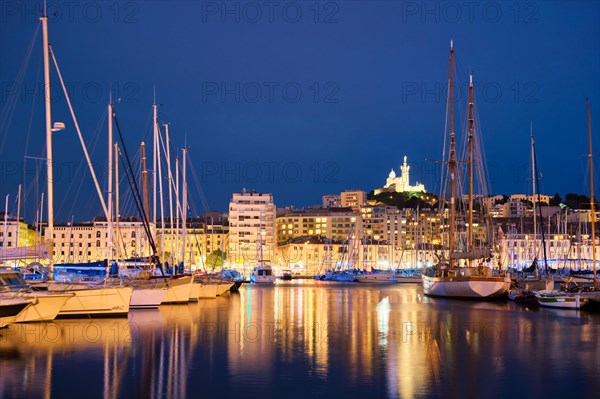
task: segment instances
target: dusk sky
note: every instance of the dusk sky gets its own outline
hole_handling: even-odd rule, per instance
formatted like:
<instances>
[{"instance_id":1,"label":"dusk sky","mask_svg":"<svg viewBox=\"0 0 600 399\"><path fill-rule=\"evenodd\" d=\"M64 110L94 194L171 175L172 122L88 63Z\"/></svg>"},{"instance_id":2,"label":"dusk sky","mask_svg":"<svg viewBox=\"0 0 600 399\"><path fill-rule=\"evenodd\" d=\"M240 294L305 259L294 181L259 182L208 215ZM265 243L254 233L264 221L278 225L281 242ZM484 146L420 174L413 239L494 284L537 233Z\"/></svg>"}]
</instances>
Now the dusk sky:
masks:
<instances>
[{"instance_id":1,"label":"dusk sky","mask_svg":"<svg viewBox=\"0 0 600 399\"><path fill-rule=\"evenodd\" d=\"M226 211L231 194L244 188L273 193L276 206L320 204L322 195L355 188L369 191L382 186L392 166L396 172L405 154L412 166L411 183L422 182L430 192L439 192L439 163L442 156L450 39L454 40L460 91L457 97L457 132L462 136L467 99L465 90L470 70L476 83L475 100L494 194L531 193L529 128L533 124L543 194L588 193L586 96L591 100L592 131L596 153L600 153L600 1L536 1L531 2L291 1L255 2L231 1L55 1L48 4L50 39L103 187L106 179L106 110L111 84L117 98L116 111L130 155L137 159L139 142L151 143L153 91L155 86L160 122L169 122L173 145L177 150L187 145L195 173L188 173L193 215L209 210ZM19 183L24 183L25 197L22 212L32 222L41 192L45 190L43 163L27 157L45 157L42 42L40 2L8 0L0 2L0 111L1 201L9 194L9 211L14 209ZM54 158L58 168L55 187L55 221L86 220L102 212L86 169L78 138L52 66L53 120L65 122L66 130L54 135ZM130 202L124 201L122 213L135 214ZM29 60L26 54L39 27ZM120 192L125 198L128 187L124 180ZM598 181L600 160L596 158L596 177Z\"/></svg>"}]
</instances>

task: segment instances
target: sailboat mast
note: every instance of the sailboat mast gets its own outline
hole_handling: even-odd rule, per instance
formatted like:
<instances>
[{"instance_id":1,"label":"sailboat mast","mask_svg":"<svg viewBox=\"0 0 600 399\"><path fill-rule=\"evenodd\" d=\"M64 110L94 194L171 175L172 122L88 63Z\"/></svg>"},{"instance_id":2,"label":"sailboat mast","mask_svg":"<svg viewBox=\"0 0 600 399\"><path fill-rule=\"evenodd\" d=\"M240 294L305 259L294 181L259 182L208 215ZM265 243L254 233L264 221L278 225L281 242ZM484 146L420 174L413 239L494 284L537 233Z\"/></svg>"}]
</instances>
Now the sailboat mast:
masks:
<instances>
[{"instance_id":1,"label":"sailboat mast","mask_svg":"<svg viewBox=\"0 0 600 399\"><path fill-rule=\"evenodd\" d=\"M2 248L4 249L8 246L7 242L8 236L7 232L8 230L8 210L9 194L7 194L5 200L5 201L4 224L2 244Z\"/></svg>"},{"instance_id":2,"label":"sailboat mast","mask_svg":"<svg viewBox=\"0 0 600 399\"><path fill-rule=\"evenodd\" d=\"M156 98L153 105L153 216L152 220L154 225L155 237L156 235L157 213L157 176L158 148L158 143L157 120L157 111Z\"/></svg>"},{"instance_id":3,"label":"sailboat mast","mask_svg":"<svg viewBox=\"0 0 600 399\"><path fill-rule=\"evenodd\" d=\"M588 156L589 162L590 186L591 216L591 234L592 246L593 266L593 270L594 288L598 289L597 275L595 241L595 225L596 221L595 208L594 185L593 174L593 154L592 147L591 124L590 105L589 100L586 100L587 110L588 134L588 140L589 152Z\"/></svg>"},{"instance_id":4,"label":"sailboat mast","mask_svg":"<svg viewBox=\"0 0 600 399\"><path fill-rule=\"evenodd\" d=\"M142 180L143 191L144 201L144 213L146 217L146 220L150 220L149 209L149 198L148 175L146 158L146 154L145 143L141 141L140 150L141 154Z\"/></svg>"},{"instance_id":5,"label":"sailboat mast","mask_svg":"<svg viewBox=\"0 0 600 399\"><path fill-rule=\"evenodd\" d=\"M448 96L449 94L450 145L449 165L450 173L450 204L449 227L449 253L453 252L455 248L455 204L456 188L455 184L456 166L457 166L455 154L455 142L454 119L453 79L453 69L454 59L453 41L451 41L450 50L449 81ZM450 256L450 267L454 266L454 262Z\"/></svg>"},{"instance_id":6,"label":"sailboat mast","mask_svg":"<svg viewBox=\"0 0 600 399\"><path fill-rule=\"evenodd\" d=\"M115 223L117 231L116 250L116 258L119 259L120 253L120 245L121 239L120 241L121 233L120 235L119 201L119 175L118 160L115 164L115 208L114 212L115 218ZM119 150L118 143L114 142L114 149L115 159L118 159Z\"/></svg>"},{"instance_id":7,"label":"sailboat mast","mask_svg":"<svg viewBox=\"0 0 600 399\"><path fill-rule=\"evenodd\" d=\"M182 210L182 248L181 261L185 264L186 235L187 219L187 194L186 171L186 161L187 149L184 148L182 151L182 195L183 199Z\"/></svg>"},{"instance_id":8,"label":"sailboat mast","mask_svg":"<svg viewBox=\"0 0 600 399\"><path fill-rule=\"evenodd\" d=\"M545 273L548 277L547 262L547 255L545 241L545 234L544 229L543 218L541 209L541 205L539 189L538 177L537 164L537 160L535 150L535 145L533 136L533 132L531 132L532 143L532 147L534 163L534 172L535 192L537 193L537 197L536 201L538 202L537 206L539 214L540 221L540 225L541 239L543 251L545 268ZM537 276L537 270L536 273Z\"/></svg>"},{"instance_id":9,"label":"sailboat mast","mask_svg":"<svg viewBox=\"0 0 600 399\"><path fill-rule=\"evenodd\" d=\"M173 199L172 188L173 182L171 166L170 157L170 146L169 127L169 123L164 123L166 139L165 148L168 176L169 202L169 215L171 244L170 249L171 254L174 254L175 250L173 237L174 237L173 211Z\"/></svg>"},{"instance_id":10,"label":"sailboat mast","mask_svg":"<svg viewBox=\"0 0 600 399\"><path fill-rule=\"evenodd\" d=\"M468 140L468 146L469 156L468 161L469 175L468 198L469 204L468 213L469 211L468 220L468 252L473 252L473 143L473 132L474 128L473 107L473 89L472 74L470 75L469 92L469 112L468 121L469 125ZM471 266L471 260L469 256L468 265Z\"/></svg>"},{"instance_id":11,"label":"sailboat mast","mask_svg":"<svg viewBox=\"0 0 600 399\"><path fill-rule=\"evenodd\" d=\"M46 240L52 240L54 235L53 190L52 147L52 132L51 109L50 71L49 56L48 22L48 18L46 14L46 6L44 3L44 15L39 19L42 21L43 35L43 48L45 95L46 141L47 175L47 198L48 220L48 224L45 237ZM53 270L53 256L51 256L49 265L52 272Z\"/></svg>"},{"instance_id":12,"label":"sailboat mast","mask_svg":"<svg viewBox=\"0 0 600 399\"><path fill-rule=\"evenodd\" d=\"M263 210L259 211L259 229L258 233L259 237L258 236L259 242L259 265L263 267L263 252L262 233L262 211Z\"/></svg>"},{"instance_id":13,"label":"sailboat mast","mask_svg":"<svg viewBox=\"0 0 600 399\"><path fill-rule=\"evenodd\" d=\"M113 112L112 98L111 98L108 105L108 180L107 185L108 203L107 232L106 259L110 260L112 256L112 217L113 197L112 199L113 169L113 126L112 122Z\"/></svg>"},{"instance_id":14,"label":"sailboat mast","mask_svg":"<svg viewBox=\"0 0 600 399\"><path fill-rule=\"evenodd\" d=\"M165 216L164 213L163 186L162 171L161 156L160 145L157 148L157 168L158 174L159 192L160 210L161 242L161 260L164 264L165 260L165 251L164 238L165 234L164 221ZM155 125L155 129L157 133L157 139L159 145L162 138L159 131L157 118L156 107L155 109L155 117L154 121Z\"/></svg>"},{"instance_id":15,"label":"sailboat mast","mask_svg":"<svg viewBox=\"0 0 600 399\"><path fill-rule=\"evenodd\" d=\"M532 171L532 186L534 198L533 205L533 222L534 241L533 239L534 245L534 255L535 253L535 245L537 238L537 225L536 206L536 202L535 198L536 194L535 171L536 168L534 154L534 142L532 124L530 124L531 149Z\"/></svg>"},{"instance_id":16,"label":"sailboat mast","mask_svg":"<svg viewBox=\"0 0 600 399\"><path fill-rule=\"evenodd\" d=\"M176 180L175 184L176 198L176 204L177 208L176 215L176 231L177 233L175 239L176 240L175 245L176 248L179 248L179 226L181 209L181 205L179 199L179 159L177 156L175 160ZM178 264L177 256L175 256L175 263Z\"/></svg>"},{"instance_id":17,"label":"sailboat mast","mask_svg":"<svg viewBox=\"0 0 600 399\"><path fill-rule=\"evenodd\" d=\"M15 246L19 246L19 242L20 222L20 215L21 191L22 187L19 183L18 190L17 210L17 221L16 238L16 242Z\"/></svg>"},{"instance_id":18,"label":"sailboat mast","mask_svg":"<svg viewBox=\"0 0 600 399\"><path fill-rule=\"evenodd\" d=\"M536 178L536 167L534 145L534 138L533 133L532 124L530 124L531 149L532 171L533 198L533 229L534 233L533 238L534 254L534 258L537 257L537 220L536 210L537 204L536 193L537 195ZM534 274L537 279L538 273L537 261L536 263L534 273Z\"/></svg>"}]
</instances>

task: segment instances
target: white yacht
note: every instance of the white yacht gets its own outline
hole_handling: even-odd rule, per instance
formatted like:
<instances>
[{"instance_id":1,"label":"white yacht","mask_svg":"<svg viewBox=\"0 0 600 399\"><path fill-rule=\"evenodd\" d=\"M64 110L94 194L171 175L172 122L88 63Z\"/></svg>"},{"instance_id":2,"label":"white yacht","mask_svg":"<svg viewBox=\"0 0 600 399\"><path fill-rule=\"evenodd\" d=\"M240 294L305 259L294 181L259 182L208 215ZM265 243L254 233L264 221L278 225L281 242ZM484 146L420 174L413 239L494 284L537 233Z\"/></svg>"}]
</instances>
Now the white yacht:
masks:
<instances>
[{"instance_id":1,"label":"white yacht","mask_svg":"<svg viewBox=\"0 0 600 399\"><path fill-rule=\"evenodd\" d=\"M355 278L358 282L365 283L397 283L396 275L395 275L394 271L390 270L377 271L379 272L360 274L356 275Z\"/></svg>"},{"instance_id":2,"label":"white yacht","mask_svg":"<svg viewBox=\"0 0 600 399\"><path fill-rule=\"evenodd\" d=\"M250 282L254 284L273 284L275 281L275 277L273 273L272 267L268 265L261 265L254 268L250 276Z\"/></svg>"}]
</instances>

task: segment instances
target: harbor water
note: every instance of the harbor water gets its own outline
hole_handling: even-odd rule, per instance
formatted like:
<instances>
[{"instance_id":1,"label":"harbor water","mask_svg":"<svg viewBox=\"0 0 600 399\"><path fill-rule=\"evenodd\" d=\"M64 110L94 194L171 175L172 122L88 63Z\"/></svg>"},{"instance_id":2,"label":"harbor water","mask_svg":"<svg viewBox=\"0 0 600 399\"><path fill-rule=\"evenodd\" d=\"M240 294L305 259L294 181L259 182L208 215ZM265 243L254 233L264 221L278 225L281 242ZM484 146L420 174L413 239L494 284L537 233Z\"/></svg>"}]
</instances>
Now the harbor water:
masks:
<instances>
[{"instance_id":1,"label":"harbor water","mask_svg":"<svg viewBox=\"0 0 600 399\"><path fill-rule=\"evenodd\" d=\"M571 397L575 392L582 397L595 397L600 387L600 314L581 311L525 307L508 301L482 302L430 298L424 296L420 284L390 285L324 282L308 280L277 281L273 286L243 285L239 293L184 305L163 306L155 310L131 311L126 319L68 319L45 323L12 325L0 331L0 397L47 398L276 398L338 397L349 398L428 398Z\"/></svg>"}]
</instances>

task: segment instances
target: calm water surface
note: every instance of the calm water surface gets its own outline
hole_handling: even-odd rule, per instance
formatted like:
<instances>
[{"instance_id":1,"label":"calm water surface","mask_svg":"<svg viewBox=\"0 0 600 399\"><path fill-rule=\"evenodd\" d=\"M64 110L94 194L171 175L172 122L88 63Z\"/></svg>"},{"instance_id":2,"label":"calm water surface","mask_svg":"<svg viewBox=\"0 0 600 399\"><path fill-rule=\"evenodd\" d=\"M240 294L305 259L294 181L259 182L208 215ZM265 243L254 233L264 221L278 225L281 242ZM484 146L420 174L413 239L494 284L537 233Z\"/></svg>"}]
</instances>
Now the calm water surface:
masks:
<instances>
[{"instance_id":1,"label":"calm water surface","mask_svg":"<svg viewBox=\"0 0 600 399\"><path fill-rule=\"evenodd\" d=\"M132 311L127 319L59 320L52 323L12 326L0 332L0 397L111 398L118 397L291 398L322 397L367 398L455 397L459 398L510 397L570 397L576 392L582 397L595 397L600 387L600 314L581 311L525 308L510 302L475 302L424 298L420 285L365 285L332 283L309 280L296 280L271 286L244 286L238 294L188 305L162 306L158 310Z\"/></svg>"}]
</instances>

